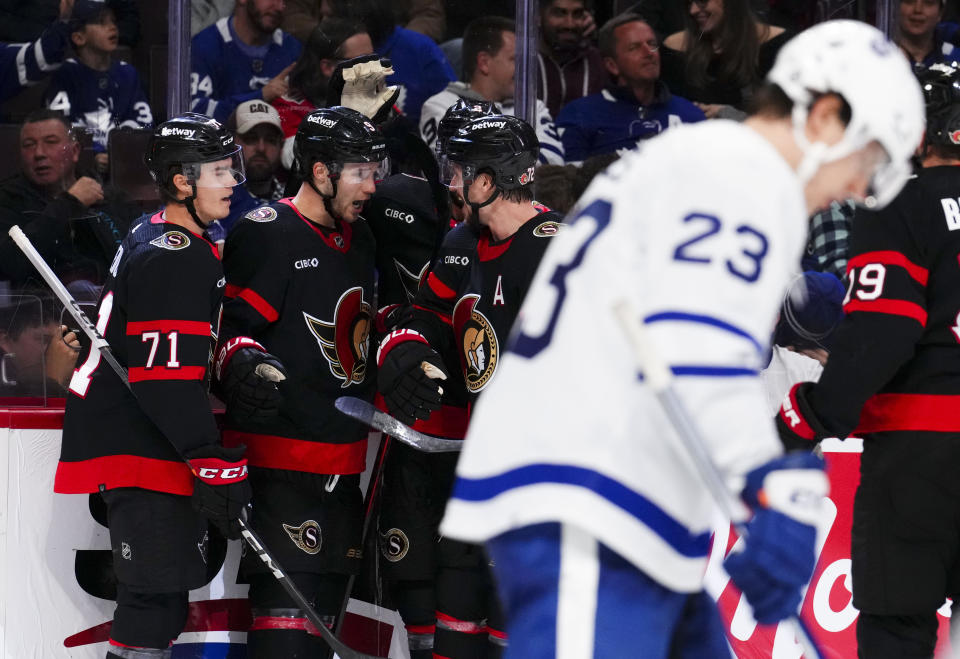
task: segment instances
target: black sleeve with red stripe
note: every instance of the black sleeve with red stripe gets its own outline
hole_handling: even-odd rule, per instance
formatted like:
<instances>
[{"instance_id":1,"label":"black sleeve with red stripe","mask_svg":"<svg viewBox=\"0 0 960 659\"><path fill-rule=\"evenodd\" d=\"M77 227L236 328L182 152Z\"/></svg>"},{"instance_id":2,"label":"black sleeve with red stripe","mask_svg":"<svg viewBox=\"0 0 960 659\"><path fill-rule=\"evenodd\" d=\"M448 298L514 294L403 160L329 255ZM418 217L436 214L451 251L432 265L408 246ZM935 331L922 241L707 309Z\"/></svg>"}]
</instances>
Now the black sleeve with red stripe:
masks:
<instances>
[{"instance_id":1,"label":"black sleeve with red stripe","mask_svg":"<svg viewBox=\"0 0 960 659\"><path fill-rule=\"evenodd\" d=\"M868 399L882 389L914 354L915 345L924 333L927 322L927 282L929 275L928 258L910 230L911 215L915 212L913 195L905 194L885 210L878 212L858 211L851 238L851 257L848 262L848 291L844 303L845 317L836 331L827 365L818 383L804 388L800 400L786 401L781 409L779 423L815 429L816 439L831 436L845 437L856 428L862 408Z\"/></svg>"},{"instance_id":2,"label":"black sleeve with red stripe","mask_svg":"<svg viewBox=\"0 0 960 659\"><path fill-rule=\"evenodd\" d=\"M217 283L222 276L219 262L207 246L197 239L186 250L155 249L129 272L125 345L130 385L140 407L182 455L198 447L219 442L219 433L212 413L207 391L207 372L209 365L212 336L211 322L216 317Z\"/></svg>"},{"instance_id":3,"label":"black sleeve with red stripe","mask_svg":"<svg viewBox=\"0 0 960 659\"><path fill-rule=\"evenodd\" d=\"M217 363L222 369L229 360L230 348L243 347L242 337L258 337L270 325L278 320L285 298L289 281L288 274L289 263L283 245L283 229L280 221L260 222L241 220L233 228L226 242L223 262L226 284L220 333L218 338Z\"/></svg>"},{"instance_id":4,"label":"black sleeve with red stripe","mask_svg":"<svg viewBox=\"0 0 960 659\"><path fill-rule=\"evenodd\" d=\"M466 224L462 223L446 235L432 268L416 295L408 319L403 323L403 327L417 331L436 349L451 336L453 311L457 302L469 287L477 261L476 236Z\"/></svg>"}]
</instances>

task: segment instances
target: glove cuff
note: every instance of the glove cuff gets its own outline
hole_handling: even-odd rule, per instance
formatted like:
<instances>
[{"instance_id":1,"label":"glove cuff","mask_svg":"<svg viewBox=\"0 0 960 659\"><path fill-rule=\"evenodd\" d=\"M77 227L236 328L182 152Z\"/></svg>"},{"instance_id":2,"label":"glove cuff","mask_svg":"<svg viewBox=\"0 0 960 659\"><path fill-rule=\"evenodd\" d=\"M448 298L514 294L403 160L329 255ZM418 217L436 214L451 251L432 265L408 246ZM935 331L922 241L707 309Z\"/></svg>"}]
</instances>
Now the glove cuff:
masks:
<instances>
[{"instance_id":1,"label":"glove cuff","mask_svg":"<svg viewBox=\"0 0 960 659\"><path fill-rule=\"evenodd\" d=\"M782 404L778 414L779 421L790 433L798 438L813 442L818 439L816 431L803 413L799 398L799 388L805 383L801 382L792 386Z\"/></svg>"},{"instance_id":2,"label":"glove cuff","mask_svg":"<svg viewBox=\"0 0 960 659\"><path fill-rule=\"evenodd\" d=\"M229 461L213 457L191 459L188 463L193 474L209 485L227 485L246 480L248 473L247 459L243 458L238 461Z\"/></svg>"},{"instance_id":3,"label":"glove cuff","mask_svg":"<svg viewBox=\"0 0 960 659\"><path fill-rule=\"evenodd\" d=\"M400 344L412 341L423 343L429 347L429 343L424 336L415 330L407 329L399 329L391 332L384 338L380 344L377 354L377 367L381 367L386 356L390 351Z\"/></svg>"},{"instance_id":4,"label":"glove cuff","mask_svg":"<svg viewBox=\"0 0 960 659\"><path fill-rule=\"evenodd\" d=\"M375 330L381 334L386 333L389 328L388 321L388 316L402 306L399 304L390 304L379 309L375 317Z\"/></svg>"},{"instance_id":5,"label":"glove cuff","mask_svg":"<svg viewBox=\"0 0 960 659\"><path fill-rule=\"evenodd\" d=\"M214 365L214 370L215 378L222 383L222 375L225 371L230 360L236 352L242 348L253 348L266 353L266 348L250 337L240 336L231 339L219 347Z\"/></svg>"}]
</instances>

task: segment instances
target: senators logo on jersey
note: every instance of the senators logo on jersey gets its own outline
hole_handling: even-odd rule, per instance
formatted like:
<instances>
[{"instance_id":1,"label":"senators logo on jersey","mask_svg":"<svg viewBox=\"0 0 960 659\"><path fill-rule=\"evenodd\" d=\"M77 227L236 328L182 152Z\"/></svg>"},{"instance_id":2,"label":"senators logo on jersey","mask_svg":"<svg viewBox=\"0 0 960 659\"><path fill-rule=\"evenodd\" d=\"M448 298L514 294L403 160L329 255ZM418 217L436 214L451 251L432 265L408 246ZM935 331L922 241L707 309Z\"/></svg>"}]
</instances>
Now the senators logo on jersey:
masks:
<instances>
[{"instance_id":1,"label":"senators logo on jersey","mask_svg":"<svg viewBox=\"0 0 960 659\"><path fill-rule=\"evenodd\" d=\"M466 295L458 301L453 314L453 323L455 335L461 338L461 350L460 357L467 387L470 392L477 393L487 385L493 376L499 357L499 346L497 337L491 322L476 307L479 295Z\"/></svg>"},{"instance_id":2,"label":"senators logo on jersey","mask_svg":"<svg viewBox=\"0 0 960 659\"><path fill-rule=\"evenodd\" d=\"M334 376L343 381L341 386L345 388L355 383L362 383L365 377L369 346L369 338L372 319L371 305L363 299L363 288L353 287L346 291L339 299L333 320L329 322L318 319L305 312L302 312L308 328L318 342Z\"/></svg>"},{"instance_id":3,"label":"senators logo on jersey","mask_svg":"<svg viewBox=\"0 0 960 659\"><path fill-rule=\"evenodd\" d=\"M430 264L429 261L423 264L419 273L415 273L408 269L394 257L393 261L407 297L408 302L412 302L417 292L424 281Z\"/></svg>"}]
</instances>

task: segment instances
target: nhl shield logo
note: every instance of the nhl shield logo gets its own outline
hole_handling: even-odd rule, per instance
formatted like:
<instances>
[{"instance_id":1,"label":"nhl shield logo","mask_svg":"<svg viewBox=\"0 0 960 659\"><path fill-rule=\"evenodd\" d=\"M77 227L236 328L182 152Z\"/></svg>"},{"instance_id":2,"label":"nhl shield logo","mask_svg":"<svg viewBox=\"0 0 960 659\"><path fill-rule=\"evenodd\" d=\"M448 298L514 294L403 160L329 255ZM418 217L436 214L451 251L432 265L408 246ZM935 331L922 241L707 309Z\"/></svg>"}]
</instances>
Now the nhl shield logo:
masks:
<instances>
[{"instance_id":1,"label":"nhl shield logo","mask_svg":"<svg viewBox=\"0 0 960 659\"><path fill-rule=\"evenodd\" d=\"M406 556L410 548L410 543L408 538L404 532L398 528L392 528L384 533L380 533L380 550L385 559L391 562L398 562Z\"/></svg>"},{"instance_id":2,"label":"nhl shield logo","mask_svg":"<svg viewBox=\"0 0 960 659\"><path fill-rule=\"evenodd\" d=\"M476 307L479 295L466 295L458 301L453 314L453 324L456 336L460 337L461 343L460 357L467 387L470 392L477 393L487 386L494 374L499 358L499 346L497 337L490 321Z\"/></svg>"},{"instance_id":3,"label":"nhl shield logo","mask_svg":"<svg viewBox=\"0 0 960 659\"><path fill-rule=\"evenodd\" d=\"M341 386L345 388L355 383L362 383L365 379L372 319L371 305L363 299L363 287L353 287L345 292L339 299L332 322L324 321L313 316L304 311L303 315L308 329L317 341L329 365L331 373L343 382Z\"/></svg>"},{"instance_id":4,"label":"nhl shield logo","mask_svg":"<svg viewBox=\"0 0 960 659\"><path fill-rule=\"evenodd\" d=\"M313 520L308 520L296 527L286 524L282 524L284 530L297 547L306 553L314 556L320 552L322 545L322 534L319 524Z\"/></svg>"}]
</instances>

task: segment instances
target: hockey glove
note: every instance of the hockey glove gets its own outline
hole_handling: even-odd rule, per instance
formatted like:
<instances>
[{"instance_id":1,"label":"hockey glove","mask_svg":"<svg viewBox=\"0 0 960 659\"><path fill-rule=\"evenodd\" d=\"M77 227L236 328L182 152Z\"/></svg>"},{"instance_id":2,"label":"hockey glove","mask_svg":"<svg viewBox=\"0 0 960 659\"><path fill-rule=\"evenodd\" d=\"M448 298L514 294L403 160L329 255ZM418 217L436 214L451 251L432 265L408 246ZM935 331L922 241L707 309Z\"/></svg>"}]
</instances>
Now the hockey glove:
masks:
<instances>
[{"instance_id":1,"label":"hockey glove","mask_svg":"<svg viewBox=\"0 0 960 659\"><path fill-rule=\"evenodd\" d=\"M403 423L410 425L418 419L427 419L434 410L440 409L442 390L434 379L445 380L447 376L443 371L443 362L439 355L431 348L422 335L412 330L402 329L391 332L383 341L378 352L378 389L383 396L389 412Z\"/></svg>"},{"instance_id":2,"label":"hockey glove","mask_svg":"<svg viewBox=\"0 0 960 659\"><path fill-rule=\"evenodd\" d=\"M240 528L237 520L242 509L250 503L251 489L247 476L247 460L243 457L246 447L227 448L217 445L207 445L194 450L185 456L195 477L192 504L193 508L216 526L227 539L236 539L240 537Z\"/></svg>"},{"instance_id":3,"label":"hockey glove","mask_svg":"<svg viewBox=\"0 0 960 659\"><path fill-rule=\"evenodd\" d=\"M329 106L342 105L360 112L369 118L376 124L387 120L392 107L399 95L399 87L386 85L386 77L394 73L390 58L380 58L376 53L351 59L339 64L332 75L329 82L327 100Z\"/></svg>"},{"instance_id":4,"label":"hockey glove","mask_svg":"<svg viewBox=\"0 0 960 659\"><path fill-rule=\"evenodd\" d=\"M214 371L221 383L221 388L229 417L233 420L241 423L250 421L261 422L277 415L283 398L277 384L286 379L285 369L278 359L265 351L261 345L246 337L236 337L220 349Z\"/></svg>"},{"instance_id":5,"label":"hockey glove","mask_svg":"<svg viewBox=\"0 0 960 659\"><path fill-rule=\"evenodd\" d=\"M811 405L807 402L806 395L815 383L809 382L801 382L794 385L786 395L776 418L777 431L786 451L799 450L813 450L818 442L826 437L831 436L829 432L818 419Z\"/></svg>"},{"instance_id":6,"label":"hockey glove","mask_svg":"<svg viewBox=\"0 0 960 659\"><path fill-rule=\"evenodd\" d=\"M762 624L773 624L796 613L801 601L801 591L808 582L816 565L816 524L829 488L822 459L806 452L795 452L773 460L749 473L741 498L754 510L754 516L747 524L748 536L743 550L731 554L724 562L725 569L742 592L753 609L755 619Z\"/></svg>"}]
</instances>

